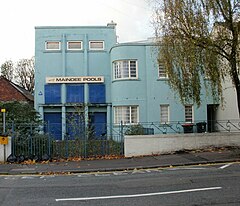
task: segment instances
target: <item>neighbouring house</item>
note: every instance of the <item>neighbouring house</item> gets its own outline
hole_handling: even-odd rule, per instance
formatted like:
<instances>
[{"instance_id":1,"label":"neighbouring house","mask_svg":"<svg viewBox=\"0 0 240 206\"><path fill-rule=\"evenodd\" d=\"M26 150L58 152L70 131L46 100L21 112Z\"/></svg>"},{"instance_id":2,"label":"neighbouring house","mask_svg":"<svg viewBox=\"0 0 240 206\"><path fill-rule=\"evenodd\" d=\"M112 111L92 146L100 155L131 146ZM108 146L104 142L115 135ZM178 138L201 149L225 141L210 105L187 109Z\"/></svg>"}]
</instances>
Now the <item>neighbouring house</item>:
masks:
<instances>
[{"instance_id":1,"label":"neighbouring house","mask_svg":"<svg viewBox=\"0 0 240 206\"><path fill-rule=\"evenodd\" d=\"M35 108L40 114L42 118L48 125L49 131L57 140L61 140L68 136L73 134L73 129L69 120L73 120L78 126L78 133L83 132L86 127L92 126L94 130L95 139L104 134L111 139L114 134L114 129L115 125L136 125L140 123L146 127L146 131L152 134L161 133L174 133L185 130L183 126L191 126L203 122L210 122L215 110L212 98L206 95L206 91L203 88L202 95L202 105L198 107L190 102L186 105L182 105L179 101L178 95L173 92L169 87L167 83L168 79L163 66L157 63L157 51L152 38L144 41L121 43L117 43L116 27L116 23L112 22L105 26L45 26L35 27ZM73 116L78 108L82 116ZM202 81L207 81L204 77Z\"/></svg>"},{"instance_id":2,"label":"neighbouring house","mask_svg":"<svg viewBox=\"0 0 240 206\"><path fill-rule=\"evenodd\" d=\"M8 80L2 76L0 76L0 102L8 102L12 101L27 102L31 104L35 103L34 102L34 98L32 94L23 88L16 84Z\"/></svg>"}]
</instances>

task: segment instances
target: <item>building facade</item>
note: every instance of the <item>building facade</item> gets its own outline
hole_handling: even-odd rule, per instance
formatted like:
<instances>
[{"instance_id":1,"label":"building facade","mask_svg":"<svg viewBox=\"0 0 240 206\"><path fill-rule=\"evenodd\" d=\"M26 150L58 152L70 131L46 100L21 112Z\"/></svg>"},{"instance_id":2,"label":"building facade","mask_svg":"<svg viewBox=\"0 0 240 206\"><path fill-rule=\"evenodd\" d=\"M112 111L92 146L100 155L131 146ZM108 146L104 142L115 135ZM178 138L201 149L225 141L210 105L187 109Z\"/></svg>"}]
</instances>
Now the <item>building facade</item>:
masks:
<instances>
[{"instance_id":1,"label":"building facade","mask_svg":"<svg viewBox=\"0 0 240 206\"><path fill-rule=\"evenodd\" d=\"M163 67L157 63L157 50L151 40L139 42L121 43L117 43L116 24L112 22L106 26L72 27L35 27L35 108L41 115L43 119L50 126L50 131L56 139L64 139L67 135L71 137L76 129L80 135L86 127L93 126L95 139L103 135L111 136L114 130L114 125L124 124L124 125L155 122L159 125L163 124L168 125L170 130L177 131L171 127L171 122L194 123L208 121L208 114L212 105L212 101L207 98L204 90L202 95L203 101L202 105L198 108L192 104L182 105L179 101L177 96L169 87L167 83L168 79Z\"/></svg>"}]
</instances>

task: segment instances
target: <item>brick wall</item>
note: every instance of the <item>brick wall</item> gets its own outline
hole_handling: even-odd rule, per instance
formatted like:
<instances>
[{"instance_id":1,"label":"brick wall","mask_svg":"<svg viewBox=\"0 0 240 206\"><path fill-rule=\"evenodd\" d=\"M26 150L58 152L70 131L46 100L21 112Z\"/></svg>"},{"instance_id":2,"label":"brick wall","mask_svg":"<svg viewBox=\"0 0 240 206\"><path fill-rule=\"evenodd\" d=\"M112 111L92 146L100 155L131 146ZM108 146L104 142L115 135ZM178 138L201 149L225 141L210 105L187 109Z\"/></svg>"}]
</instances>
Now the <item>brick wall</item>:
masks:
<instances>
[{"instance_id":1,"label":"brick wall","mask_svg":"<svg viewBox=\"0 0 240 206\"><path fill-rule=\"evenodd\" d=\"M4 102L7 101L28 101L28 99L19 91L13 86L11 84L9 81L3 78L0 78L0 101Z\"/></svg>"}]
</instances>

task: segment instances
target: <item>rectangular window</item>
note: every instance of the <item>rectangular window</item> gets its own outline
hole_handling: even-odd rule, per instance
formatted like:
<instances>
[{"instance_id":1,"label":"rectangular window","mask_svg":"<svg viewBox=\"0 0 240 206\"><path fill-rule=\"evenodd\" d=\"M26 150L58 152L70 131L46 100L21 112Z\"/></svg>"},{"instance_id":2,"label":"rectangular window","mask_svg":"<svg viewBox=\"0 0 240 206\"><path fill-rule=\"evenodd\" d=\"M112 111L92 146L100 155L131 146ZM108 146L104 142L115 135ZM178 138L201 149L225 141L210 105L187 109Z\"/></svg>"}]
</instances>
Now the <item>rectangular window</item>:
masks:
<instances>
[{"instance_id":1,"label":"rectangular window","mask_svg":"<svg viewBox=\"0 0 240 206\"><path fill-rule=\"evenodd\" d=\"M69 103L83 103L84 101L84 85L82 84L69 84L71 85L67 85L66 88L67 93L66 98L66 102Z\"/></svg>"},{"instance_id":2,"label":"rectangular window","mask_svg":"<svg viewBox=\"0 0 240 206\"><path fill-rule=\"evenodd\" d=\"M120 124L122 122L124 124L137 124L138 122L138 106L118 106L114 107L114 123L116 124Z\"/></svg>"},{"instance_id":3,"label":"rectangular window","mask_svg":"<svg viewBox=\"0 0 240 206\"><path fill-rule=\"evenodd\" d=\"M160 105L160 122L163 123L168 123L169 121L169 105Z\"/></svg>"},{"instance_id":4,"label":"rectangular window","mask_svg":"<svg viewBox=\"0 0 240 206\"><path fill-rule=\"evenodd\" d=\"M185 122L190 123L194 122L193 121L193 106L191 105L186 105L185 108Z\"/></svg>"},{"instance_id":5,"label":"rectangular window","mask_svg":"<svg viewBox=\"0 0 240 206\"><path fill-rule=\"evenodd\" d=\"M68 41L67 44L67 49L70 50L82 50L82 41Z\"/></svg>"},{"instance_id":6,"label":"rectangular window","mask_svg":"<svg viewBox=\"0 0 240 206\"><path fill-rule=\"evenodd\" d=\"M47 84L49 85L45 85L45 104L54 104L61 103L61 85L59 84Z\"/></svg>"},{"instance_id":7,"label":"rectangular window","mask_svg":"<svg viewBox=\"0 0 240 206\"><path fill-rule=\"evenodd\" d=\"M89 49L92 50L104 50L104 41L89 41Z\"/></svg>"},{"instance_id":8,"label":"rectangular window","mask_svg":"<svg viewBox=\"0 0 240 206\"><path fill-rule=\"evenodd\" d=\"M166 70L163 64L159 64L158 67L158 77L159 79L163 79L168 78L166 71Z\"/></svg>"},{"instance_id":9,"label":"rectangular window","mask_svg":"<svg viewBox=\"0 0 240 206\"><path fill-rule=\"evenodd\" d=\"M45 49L48 50L60 50L61 44L61 42L59 41L49 41L45 42Z\"/></svg>"},{"instance_id":10,"label":"rectangular window","mask_svg":"<svg viewBox=\"0 0 240 206\"><path fill-rule=\"evenodd\" d=\"M103 84L89 84L89 103L104 103L106 102L105 95L105 85Z\"/></svg>"},{"instance_id":11,"label":"rectangular window","mask_svg":"<svg viewBox=\"0 0 240 206\"><path fill-rule=\"evenodd\" d=\"M135 60L121 60L119 61L114 61L113 64L113 74L114 74L113 78L114 80L119 79L137 79L137 61Z\"/></svg>"}]
</instances>

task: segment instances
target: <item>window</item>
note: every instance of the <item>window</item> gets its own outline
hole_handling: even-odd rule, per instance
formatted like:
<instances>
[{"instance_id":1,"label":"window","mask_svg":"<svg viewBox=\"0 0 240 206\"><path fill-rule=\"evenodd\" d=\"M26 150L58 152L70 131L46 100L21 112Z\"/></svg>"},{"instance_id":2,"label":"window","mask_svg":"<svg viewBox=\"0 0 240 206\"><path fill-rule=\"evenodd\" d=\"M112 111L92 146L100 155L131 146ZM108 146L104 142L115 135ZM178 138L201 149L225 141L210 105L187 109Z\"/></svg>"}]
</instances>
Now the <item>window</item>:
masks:
<instances>
[{"instance_id":1,"label":"window","mask_svg":"<svg viewBox=\"0 0 240 206\"><path fill-rule=\"evenodd\" d=\"M138 106L117 106L115 107L114 108L114 123L118 124L121 123L122 120L123 124L137 124L138 122Z\"/></svg>"},{"instance_id":2,"label":"window","mask_svg":"<svg viewBox=\"0 0 240 206\"><path fill-rule=\"evenodd\" d=\"M59 84L47 84L49 85L45 85L45 104L54 104L61 103L61 85Z\"/></svg>"},{"instance_id":3,"label":"window","mask_svg":"<svg viewBox=\"0 0 240 206\"><path fill-rule=\"evenodd\" d=\"M60 50L60 45L61 45L59 41L49 41L45 42L45 49L48 50Z\"/></svg>"},{"instance_id":4,"label":"window","mask_svg":"<svg viewBox=\"0 0 240 206\"><path fill-rule=\"evenodd\" d=\"M159 64L158 69L158 77L159 79L163 79L168 78L167 73L166 75L166 70L163 64Z\"/></svg>"},{"instance_id":5,"label":"window","mask_svg":"<svg viewBox=\"0 0 240 206\"><path fill-rule=\"evenodd\" d=\"M169 105L160 105L160 122L163 123L168 123L169 121Z\"/></svg>"},{"instance_id":6,"label":"window","mask_svg":"<svg viewBox=\"0 0 240 206\"><path fill-rule=\"evenodd\" d=\"M82 41L68 41L67 44L67 49L70 50L82 50Z\"/></svg>"},{"instance_id":7,"label":"window","mask_svg":"<svg viewBox=\"0 0 240 206\"><path fill-rule=\"evenodd\" d=\"M66 88L67 93L66 98L66 102L69 103L83 103L84 101L84 85L82 84L69 84L71 85L67 85Z\"/></svg>"},{"instance_id":8,"label":"window","mask_svg":"<svg viewBox=\"0 0 240 206\"><path fill-rule=\"evenodd\" d=\"M186 105L185 108L185 122L187 122L192 123L193 121L193 109L192 105Z\"/></svg>"},{"instance_id":9,"label":"window","mask_svg":"<svg viewBox=\"0 0 240 206\"><path fill-rule=\"evenodd\" d=\"M105 93L105 85L103 84L89 84L89 103L104 103L106 102Z\"/></svg>"},{"instance_id":10,"label":"window","mask_svg":"<svg viewBox=\"0 0 240 206\"><path fill-rule=\"evenodd\" d=\"M104 50L104 41L90 41L89 44L89 49L92 50Z\"/></svg>"},{"instance_id":11,"label":"window","mask_svg":"<svg viewBox=\"0 0 240 206\"><path fill-rule=\"evenodd\" d=\"M137 61L135 60L120 60L122 61L117 61L113 62L113 67L114 73L113 71L114 77L112 78L117 79L137 79Z\"/></svg>"}]
</instances>

